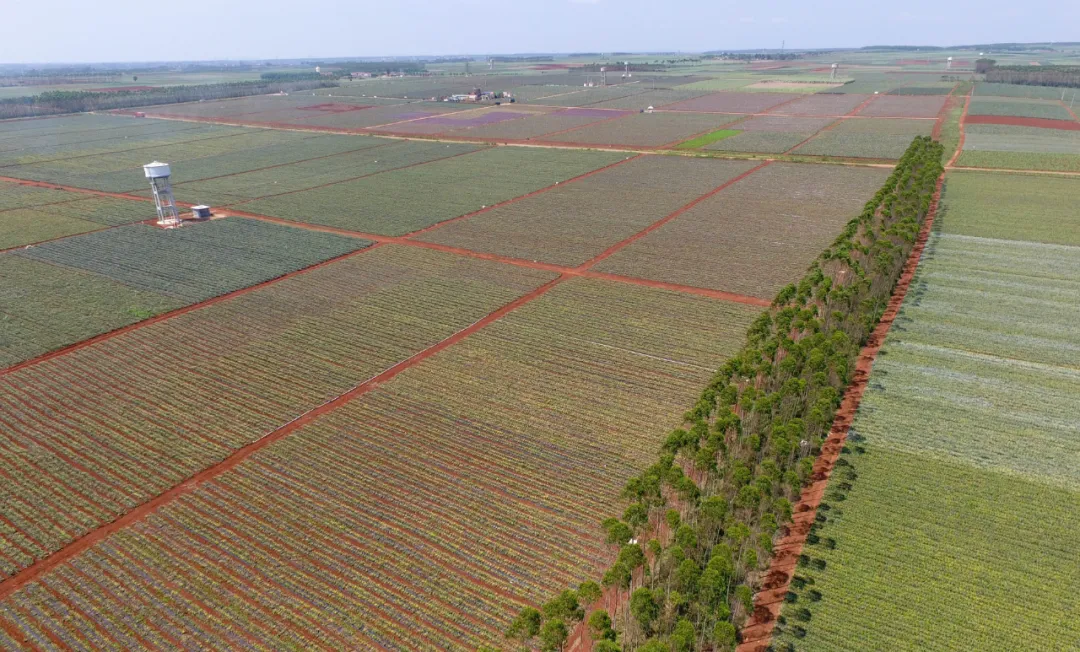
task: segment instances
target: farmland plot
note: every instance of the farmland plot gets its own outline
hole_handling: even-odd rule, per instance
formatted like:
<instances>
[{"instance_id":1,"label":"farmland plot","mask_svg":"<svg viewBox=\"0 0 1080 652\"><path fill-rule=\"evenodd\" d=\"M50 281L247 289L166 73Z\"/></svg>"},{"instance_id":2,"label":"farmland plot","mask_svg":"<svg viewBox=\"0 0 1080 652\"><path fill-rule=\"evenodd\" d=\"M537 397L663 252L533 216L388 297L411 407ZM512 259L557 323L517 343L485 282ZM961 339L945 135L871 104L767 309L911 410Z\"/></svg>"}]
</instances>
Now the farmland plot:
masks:
<instances>
[{"instance_id":1,"label":"farmland plot","mask_svg":"<svg viewBox=\"0 0 1080 652\"><path fill-rule=\"evenodd\" d=\"M561 134L541 139L546 141L587 145L596 145L658 147L690 138L698 134L715 130L741 116L681 113L677 112L659 112L655 113L635 113L618 119L584 127Z\"/></svg>"},{"instance_id":2,"label":"farmland plot","mask_svg":"<svg viewBox=\"0 0 1080 652\"><path fill-rule=\"evenodd\" d=\"M606 111L583 109L568 109L545 114L537 114L523 119L461 129L454 129L445 133L449 136L500 139L529 139L590 124L601 120L619 117L623 114L618 111Z\"/></svg>"},{"instance_id":3,"label":"farmland plot","mask_svg":"<svg viewBox=\"0 0 1080 652\"><path fill-rule=\"evenodd\" d=\"M870 119L853 118L844 120L829 130L821 133L794 151L795 154L881 159L895 159L900 157L910 144L915 136L930 135L935 122L928 120L876 118Z\"/></svg>"},{"instance_id":4,"label":"farmland plot","mask_svg":"<svg viewBox=\"0 0 1080 652\"><path fill-rule=\"evenodd\" d=\"M502 147L482 150L462 156L325 187L241 204L236 208L291 220L385 235L400 235L507 200L585 173L624 158L622 153L543 150Z\"/></svg>"},{"instance_id":5,"label":"farmland plot","mask_svg":"<svg viewBox=\"0 0 1080 652\"><path fill-rule=\"evenodd\" d=\"M1015 169L1019 170L1080 171L1080 132L1024 126L973 124L968 123L965 128L966 133L963 152L957 162L957 166Z\"/></svg>"},{"instance_id":6,"label":"farmland plot","mask_svg":"<svg viewBox=\"0 0 1080 652\"><path fill-rule=\"evenodd\" d=\"M4 368L49 351L184 305L182 301L159 294L130 287L101 276L77 270L63 268L11 254L1 254L0 259L0 307L0 368Z\"/></svg>"},{"instance_id":7,"label":"farmland plot","mask_svg":"<svg viewBox=\"0 0 1080 652\"><path fill-rule=\"evenodd\" d=\"M772 116L754 116L733 126L742 133L706 146L706 150L723 151L777 153L786 152L809 138L814 134L834 122L835 118Z\"/></svg>"},{"instance_id":8,"label":"farmland plot","mask_svg":"<svg viewBox=\"0 0 1080 652\"><path fill-rule=\"evenodd\" d=\"M1064 97L1066 101L1072 97L1072 90L1066 91L1064 95L1061 87L1040 86L1000 83L976 82L974 90L974 97L981 97L989 96L995 99L1009 97L1048 100L1058 100Z\"/></svg>"},{"instance_id":9,"label":"farmland plot","mask_svg":"<svg viewBox=\"0 0 1080 652\"><path fill-rule=\"evenodd\" d=\"M175 129L147 134L141 137L123 137L110 133L101 140L90 139L54 147L44 146L40 140L34 139L24 147L0 153L3 173L7 176L22 177L21 170L63 170L76 174L88 168L93 169L97 161L127 160L131 159L149 163L157 152L180 153L185 145L192 147L197 143L203 145L224 139L240 137L238 142L225 141L226 147L234 145L242 148L244 137L253 137L257 140L274 138L273 134L253 132L236 127L173 122ZM93 161L88 167L85 161Z\"/></svg>"},{"instance_id":10,"label":"farmland plot","mask_svg":"<svg viewBox=\"0 0 1080 652\"><path fill-rule=\"evenodd\" d=\"M163 121L136 121L129 118L113 118L119 122L109 127L83 124L81 129L74 125L68 129L49 133L34 131L18 137L0 138L0 166L34 162L40 160L58 158L68 155L79 155L88 150L98 151L98 148L123 148L138 147L142 143L159 141L167 135L198 133L207 133L204 126Z\"/></svg>"},{"instance_id":11,"label":"farmland plot","mask_svg":"<svg viewBox=\"0 0 1080 652\"><path fill-rule=\"evenodd\" d=\"M817 93L776 108L772 113L787 115L820 116L836 116L845 115L856 108L871 96L852 93L842 94L825 94Z\"/></svg>"},{"instance_id":12,"label":"farmland plot","mask_svg":"<svg viewBox=\"0 0 1080 652\"><path fill-rule=\"evenodd\" d=\"M586 179L567 184L530 198L450 224L421 237L425 241L530 260L539 260L569 266L577 266L753 166L751 162L710 160L678 157L645 156L599 173Z\"/></svg>"},{"instance_id":13,"label":"farmland plot","mask_svg":"<svg viewBox=\"0 0 1080 652\"><path fill-rule=\"evenodd\" d=\"M68 238L19 251L17 255L70 268L76 268L102 275L131 287L167 295L186 302L193 303L264 281L367 246L367 241L349 237L303 230L287 226L242 218L232 217L170 230L140 224Z\"/></svg>"},{"instance_id":14,"label":"farmland plot","mask_svg":"<svg viewBox=\"0 0 1080 652\"><path fill-rule=\"evenodd\" d=\"M320 158L202 181L191 182L178 185L173 189L179 201L207 203L215 206L228 205L305 190L457 155L478 151L479 147L469 144L377 140L364 138L365 143L377 142L380 146L344 151L329 157ZM353 137L333 136L338 139L347 140Z\"/></svg>"},{"instance_id":15,"label":"farmland plot","mask_svg":"<svg viewBox=\"0 0 1080 652\"><path fill-rule=\"evenodd\" d=\"M880 95L858 114L862 116L873 117L924 118L935 118L945 104L947 97L939 95L934 96L920 95Z\"/></svg>"},{"instance_id":16,"label":"farmland plot","mask_svg":"<svg viewBox=\"0 0 1080 652\"><path fill-rule=\"evenodd\" d=\"M0 534L0 558L5 576L127 511L314 407L348 390L390 366L434 344L551 278L550 274L417 249L387 246L229 300L118 336L0 377L0 450L0 473L5 479L0 511L8 525Z\"/></svg>"},{"instance_id":17,"label":"farmland plot","mask_svg":"<svg viewBox=\"0 0 1080 652\"><path fill-rule=\"evenodd\" d=\"M821 534L837 540L836 550L811 545L805 552L828 563L824 571L797 570L797 574L814 580L813 588L823 594L819 603L802 598L792 608L810 607L813 615L802 640L787 634L778 642L795 644L796 649L830 652L861 652L869 648L916 652L955 650L1028 650L1034 640L1044 649L1072 649L1080 638L1080 622L1075 617L1075 595L1080 589L1080 580L1074 571L1080 563L1075 543L1080 534L1080 492L1063 490L1018 477L867 444L867 454L849 456L859 476L838 517L832 518ZM927 626L927 614L933 614L932 626Z\"/></svg>"},{"instance_id":18,"label":"farmland plot","mask_svg":"<svg viewBox=\"0 0 1080 652\"><path fill-rule=\"evenodd\" d=\"M236 127L205 126L226 132L166 143L159 143L126 150L81 155L2 169L6 176L49 182L109 192L125 192L145 187L146 182L141 166L155 159L169 161L178 171L187 165L198 166L198 159L223 155L237 150L254 149L284 141L300 140L294 136L281 137L281 132L266 130L255 131Z\"/></svg>"},{"instance_id":19,"label":"farmland plot","mask_svg":"<svg viewBox=\"0 0 1080 652\"><path fill-rule=\"evenodd\" d=\"M1080 216L1073 208L1080 199L1080 180L1048 176L1029 176L959 171L949 175L945 189L947 208L938 218L938 223L947 233L1010 240L1027 240L1040 243L1080 246Z\"/></svg>"},{"instance_id":20,"label":"farmland plot","mask_svg":"<svg viewBox=\"0 0 1080 652\"><path fill-rule=\"evenodd\" d=\"M802 95L786 93L757 93L735 92L720 92L691 99L666 106L664 110L677 111L737 113L750 113L765 112L785 102L799 98Z\"/></svg>"},{"instance_id":21,"label":"farmland plot","mask_svg":"<svg viewBox=\"0 0 1080 652\"><path fill-rule=\"evenodd\" d=\"M799 648L855 651L870 641L896 650L1025 649L1035 640L1046 649L1071 649L1080 637L1073 597L1079 590L1077 535L1080 510L1080 432L1074 415L1080 387L1080 332L1076 325L1080 247L1040 243L1049 231L1042 214L1053 216L1060 196L1034 187L1029 194L1007 198L1008 193L1044 181L1030 177L951 173L947 179L943 213L900 313L877 360L852 430L868 453L848 456L858 475L844 502L833 503L823 535L835 540L835 550L813 545L806 552L826 562L824 570L800 569L822 596L817 606L801 598L788 611L808 606L813 614ZM925 627L925 614L935 613L934 627ZM1018 240L990 239L989 235L1014 237Z\"/></svg>"},{"instance_id":22,"label":"farmland plot","mask_svg":"<svg viewBox=\"0 0 1080 652\"><path fill-rule=\"evenodd\" d=\"M575 279L266 449L131 528L123 530L4 601L0 615L31 638L43 636L46 628L73 639L97 634L90 617L114 623L115 635L156 641L186 635L192 644L223 639L275 645L284 640L301 647L384 647L394 650L465 648L497 643L518 605L537 602L553 589L591 577L606 557L596 520L615 504L624 477L651 458L665 428L678 421L680 409L739 342L756 309L652 289ZM60 619L72 603L95 603L94 616ZM118 598L112 587L126 584L143 606Z\"/></svg>"},{"instance_id":23,"label":"farmland plot","mask_svg":"<svg viewBox=\"0 0 1080 652\"><path fill-rule=\"evenodd\" d=\"M980 97L972 98L968 111L970 115L1010 116L1074 121L1065 106L1058 101L1046 100L1030 100L1018 98L992 97Z\"/></svg>"},{"instance_id":24,"label":"farmland plot","mask_svg":"<svg viewBox=\"0 0 1080 652\"><path fill-rule=\"evenodd\" d=\"M770 300L782 286L799 278L806 268L883 183L889 172L881 169L775 163L738 182L597 265L598 271L734 292Z\"/></svg>"},{"instance_id":25,"label":"farmland plot","mask_svg":"<svg viewBox=\"0 0 1080 652\"><path fill-rule=\"evenodd\" d=\"M47 240L145 220L154 217L154 206L129 200L105 197L95 197L63 191L46 190L42 193L29 194L42 202L26 208L14 208L0 211L0 250L39 242ZM10 192L22 186L0 182L0 192Z\"/></svg>"},{"instance_id":26,"label":"farmland plot","mask_svg":"<svg viewBox=\"0 0 1080 652\"><path fill-rule=\"evenodd\" d=\"M646 91L640 84L634 83L630 84L623 84L583 88L579 87L573 93L554 95L549 97L532 100L531 103L545 105L571 107L591 106L602 102L631 96Z\"/></svg>"}]
</instances>

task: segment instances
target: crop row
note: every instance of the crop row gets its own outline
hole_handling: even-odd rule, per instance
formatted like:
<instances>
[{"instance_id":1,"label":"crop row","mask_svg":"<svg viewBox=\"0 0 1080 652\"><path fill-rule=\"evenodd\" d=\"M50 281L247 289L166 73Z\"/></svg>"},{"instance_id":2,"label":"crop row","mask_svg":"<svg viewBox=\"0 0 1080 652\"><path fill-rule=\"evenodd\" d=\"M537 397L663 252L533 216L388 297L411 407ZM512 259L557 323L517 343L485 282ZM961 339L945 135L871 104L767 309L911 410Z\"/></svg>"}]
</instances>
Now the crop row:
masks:
<instances>
[{"instance_id":1,"label":"crop row","mask_svg":"<svg viewBox=\"0 0 1080 652\"><path fill-rule=\"evenodd\" d=\"M721 290L767 298L806 268L865 201L865 197L881 184L888 170L778 163L761 170L708 199L652 233L626 247L598 265L598 271Z\"/></svg>"},{"instance_id":2,"label":"crop row","mask_svg":"<svg viewBox=\"0 0 1080 652\"><path fill-rule=\"evenodd\" d=\"M736 115L718 115L670 112L636 113L613 120L583 127L543 139L563 143L655 147L690 138L697 134L714 130L738 118Z\"/></svg>"},{"instance_id":3,"label":"crop row","mask_svg":"<svg viewBox=\"0 0 1080 652\"><path fill-rule=\"evenodd\" d=\"M14 522L25 551L36 558L123 512L304 412L336 396L390 366L431 345L549 279L551 275L409 248L385 247L254 292L107 340L0 378L3 459L0 470L12 483L5 488L28 503L26 507L4 500L0 515Z\"/></svg>"},{"instance_id":4,"label":"crop row","mask_svg":"<svg viewBox=\"0 0 1080 652\"><path fill-rule=\"evenodd\" d=\"M47 630L90 647L105 629L119 640L145 641L153 647L192 647L225 640L259 649L289 640L302 647L414 649L468 648L497 641L514 608L596 571L607 558L595 522L615 502L623 477L637 467L656 444L647 434L660 431L717 364L736 347L739 335L756 315L756 309L676 293L576 278L279 442L132 527L123 530L21 590L0 605L0 615L33 639ZM84 615L70 613L81 602Z\"/></svg>"},{"instance_id":5,"label":"crop row","mask_svg":"<svg viewBox=\"0 0 1080 652\"><path fill-rule=\"evenodd\" d=\"M546 187L620 160L625 155L605 152L512 148L487 149L410 168L286 195L239 204L238 208L262 214L303 222L387 235L400 235ZM436 144L444 151L451 151L446 144Z\"/></svg>"},{"instance_id":6,"label":"crop row","mask_svg":"<svg viewBox=\"0 0 1080 652\"><path fill-rule=\"evenodd\" d=\"M322 151L333 156L294 163L273 168L239 173L220 178L186 183L176 186L174 190L179 200L217 205L232 204L302 190L439 159L478 150L476 145L405 141L392 141L352 136L323 136L334 140L337 146L350 145L348 150L335 151L338 147ZM319 155L320 145L311 152L312 158Z\"/></svg>"},{"instance_id":7,"label":"crop row","mask_svg":"<svg viewBox=\"0 0 1080 652\"><path fill-rule=\"evenodd\" d=\"M872 119L852 119L844 120L828 131L823 131L793 152L794 154L881 159L896 159L905 152L913 137L930 134L935 123L929 120L874 118Z\"/></svg>"},{"instance_id":8,"label":"crop row","mask_svg":"<svg viewBox=\"0 0 1080 652\"><path fill-rule=\"evenodd\" d=\"M41 145L40 139L33 139L30 149L6 152L4 171L7 175L21 177L28 173L44 174L49 171L76 173L86 168L87 161L101 163L88 167L105 171L113 169L110 165L116 161L129 162L133 165L149 162L157 153L174 160L189 155L197 147L204 147L223 139L230 145L229 137L256 136L255 140L266 140L267 134L246 133L239 128L215 125L195 125L184 123L170 123L181 127L168 130L149 133L143 137L125 138L125 134L115 134L110 131L106 138L99 140L88 138L86 142L73 143L57 148L44 148L38 151L35 146ZM237 142L238 146L249 138L240 138Z\"/></svg>"},{"instance_id":9,"label":"crop row","mask_svg":"<svg viewBox=\"0 0 1080 652\"><path fill-rule=\"evenodd\" d=\"M443 227L420 238L426 241L530 260L538 260L570 266L581 264L753 166L751 162L655 156L645 156L608 169L590 177Z\"/></svg>"},{"instance_id":10,"label":"crop row","mask_svg":"<svg viewBox=\"0 0 1080 652\"><path fill-rule=\"evenodd\" d=\"M344 236L297 229L287 226L243 218L226 218L175 230L165 230L141 224L91 233L44 244L17 252L19 256L96 273L134 288L155 292L193 303L264 281L367 246L370 242Z\"/></svg>"},{"instance_id":11,"label":"crop row","mask_svg":"<svg viewBox=\"0 0 1080 652\"><path fill-rule=\"evenodd\" d=\"M227 155L238 150L257 149L271 144L301 140L296 133L282 136L280 132L265 130L253 131L240 128L209 125L202 128L208 131L197 133L189 132L184 139L178 135L170 142L144 143L138 147L111 151L95 151L79 150L80 156L66 156L48 161L4 168L4 173L8 176L113 192L125 192L135 189L142 189L146 183L141 166L155 159L169 161L177 171L196 165L199 159Z\"/></svg>"},{"instance_id":12,"label":"crop row","mask_svg":"<svg viewBox=\"0 0 1080 652\"><path fill-rule=\"evenodd\" d=\"M49 351L129 324L159 313L182 306L183 302L167 296L130 287L99 275L60 267L14 255L0 255L0 273L5 281L0 286L0 301L3 305L4 318L0 323L0 368L5 368Z\"/></svg>"},{"instance_id":13,"label":"crop row","mask_svg":"<svg viewBox=\"0 0 1080 652\"><path fill-rule=\"evenodd\" d=\"M695 112L752 113L765 112L785 102L798 99L800 95L787 93L724 92L720 92L687 100L669 105L664 110Z\"/></svg>"},{"instance_id":14,"label":"crop row","mask_svg":"<svg viewBox=\"0 0 1080 652\"><path fill-rule=\"evenodd\" d=\"M979 96L972 99L968 110L970 115L987 115L1027 117L1073 121L1072 117L1064 105L1060 101L1040 100L1025 100L1017 98L996 98Z\"/></svg>"}]
</instances>

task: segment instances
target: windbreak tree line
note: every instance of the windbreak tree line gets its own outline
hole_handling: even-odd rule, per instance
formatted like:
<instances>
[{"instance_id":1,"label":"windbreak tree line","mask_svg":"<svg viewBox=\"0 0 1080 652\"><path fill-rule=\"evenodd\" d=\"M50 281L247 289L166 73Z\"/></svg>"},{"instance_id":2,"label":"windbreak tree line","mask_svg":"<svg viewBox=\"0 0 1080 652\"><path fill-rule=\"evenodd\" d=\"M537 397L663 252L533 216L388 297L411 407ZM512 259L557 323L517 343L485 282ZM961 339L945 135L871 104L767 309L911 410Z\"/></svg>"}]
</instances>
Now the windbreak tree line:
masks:
<instances>
[{"instance_id":1,"label":"windbreak tree line","mask_svg":"<svg viewBox=\"0 0 1080 652\"><path fill-rule=\"evenodd\" d=\"M619 547L617 558L600 582L624 605L614 616L603 610L584 613L601 595L595 582L563 592L539 609L525 608L506 635L529 646L538 640L542 650L560 650L573 624L585 619L598 649L648 652L734 649L738 629L753 612L753 596L802 489L812 481L814 460L830 430L844 390L852 379L858 354L882 316L931 205L942 168L942 145L925 136L914 140L886 182L797 284L787 285L749 329L746 346L717 372L691 409L684 414L685 426L669 433L656 463L627 482L622 496L629 502L622 515L602 522L608 543Z\"/></svg>"},{"instance_id":2,"label":"windbreak tree line","mask_svg":"<svg viewBox=\"0 0 1080 652\"><path fill-rule=\"evenodd\" d=\"M1072 88L1080 87L1080 66L1070 65L1024 66L1005 66L989 65L984 68L986 82L1047 86L1066 87Z\"/></svg>"},{"instance_id":3,"label":"windbreak tree line","mask_svg":"<svg viewBox=\"0 0 1080 652\"><path fill-rule=\"evenodd\" d=\"M159 87L149 90L105 92L81 91L51 91L34 96L0 99L0 119L52 115L90 111L96 111L256 95L339 86L335 81L309 80L285 82L265 80L212 84Z\"/></svg>"}]
</instances>

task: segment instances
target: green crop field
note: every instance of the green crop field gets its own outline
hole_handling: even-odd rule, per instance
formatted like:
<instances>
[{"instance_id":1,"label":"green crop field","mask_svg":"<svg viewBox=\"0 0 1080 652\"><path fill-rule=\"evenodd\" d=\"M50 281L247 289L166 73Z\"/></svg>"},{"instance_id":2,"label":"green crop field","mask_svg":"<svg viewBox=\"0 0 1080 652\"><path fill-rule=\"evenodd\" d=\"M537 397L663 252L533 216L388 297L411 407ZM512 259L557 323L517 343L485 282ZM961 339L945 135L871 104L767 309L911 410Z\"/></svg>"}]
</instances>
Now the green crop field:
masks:
<instances>
[{"instance_id":1,"label":"green crop field","mask_svg":"<svg viewBox=\"0 0 1080 652\"><path fill-rule=\"evenodd\" d=\"M929 135L933 128L934 122L930 120L875 118L843 120L829 130L820 134L795 150L794 154L877 159L895 159L901 156L913 138L919 135Z\"/></svg>"},{"instance_id":2,"label":"green crop field","mask_svg":"<svg viewBox=\"0 0 1080 652\"><path fill-rule=\"evenodd\" d=\"M81 269L107 277L131 287L159 293L193 303L264 281L367 246L369 242L351 237L301 230L286 226L236 217L170 230L140 224L67 238L19 251L18 255L67 268Z\"/></svg>"},{"instance_id":3,"label":"green crop field","mask_svg":"<svg viewBox=\"0 0 1080 652\"><path fill-rule=\"evenodd\" d=\"M969 110L969 115L1011 116L1074 121L1066 108L1059 102L1047 100L1026 100L1015 98L999 98L978 96L971 99Z\"/></svg>"},{"instance_id":4,"label":"green crop field","mask_svg":"<svg viewBox=\"0 0 1080 652\"><path fill-rule=\"evenodd\" d=\"M19 429L0 429L0 448L15 452L0 459L4 476L23 478L4 487L4 510L18 527L0 532L5 576L167 488L393 364L437 342L553 277L549 274L414 249L380 248L250 293L115 337L95 346L0 377L0 411L20 421ZM152 387L171 388L149 400L132 400ZM33 484L34 469L47 469L49 484ZM37 444L32 450L16 445L17 438L31 436ZM66 419L49 418L56 406L65 406Z\"/></svg>"},{"instance_id":5,"label":"green crop field","mask_svg":"<svg viewBox=\"0 0 1080 652\"><path fill-rule=\"evenodd\" d=\"M577 182L446 226L423 236L422 240L478 251L572 266L579 265L752 167L754 163L653 155L636 159Z\"/></svg>"},{"instance_id":6,"label":"green crop field","mask_svg":"<svg viewBox=\"0 0 1080 652\"><path fill-rule=\"evenodd\" d=\"M1009 97L1050 100L1059 100L1063 99L1067 101L1073 96L1073 91L1057 87L979 82L975 86L974 95L978 97L989 96L994 98Z\"/></svg>"},{"instance_id":7,"label":"green crop field","mask_svg":"<svg viewBox=\"0 0 1080 652\"><path fill-rule=\"evenodd\" d=\"M0 367L7 367L52 350L141 320L153 315L185 305L183 301L156 293L132 288L100 275L60 267L9 254L0 254L0 267L4 281L0 286L0 305L4 306L0 319Z\"/></svg>"},{"instance_id":8,"label":"green crop field","mask_svg":"<svg viewBox=\"0 0 1080 652\"><path fill-rule=\"evenodd\" d=\"M1080 335L1075 318L1080 292L1080 237L1060 201L1080 191L1077 180L956 171L948 176L941 217L901 311L876 362L851 433L861 448L844 457L855 474L842 468L825 497L831 508L806 555L826 562L823 570L811 564L797 571L805 583L787 608L781 640L803 650L860 650L869 645L901 650L1028 649L1034 639L1045 649L1071 649L1080 637L1071 597L1080 591L1080 554L1074 543L1080 532L1080 446L1075 419L1075 397L1080 394ZM924 626L926 613L935 613L933 628Z\"/></svg>"},{"instance_id":9,"label":"green crop field","mask_svg":"<svg viewBox=\"0 0 1080 652\"><path fill-rule=\"evenodd\" d=\"M712 132L741 117L736 115L714 115L701 113L658 112L654 113L636 113L617 119L575 129L571 131L542 139L553 142L584 145L606 145L632 147L658 147L679 142L706 132Z\"/></svg>"},{"instance_id":10,"label":"green crop field","mask_svg":"<svg viewBox=\"0 0 1080 652\"><path fill-rule=\"evenodd\" d=\"M1080 215L1073 208L1080 199L1080 182L1073 178L958 171L948 177L945 193L947 204L939 220L948 233L1008 240L1026 240L1051 244L1080 246ZM1031 205L1038 205L1040 210L1030 210ZM1018 220L1019 214L1027 217Z\"/></svg>"},{"instance_id":11,"label":"green crop field","mask_svg":"<svg viewBox=\"0 0 1080 652\"><path fill-rule=\"evenodd\" d=\"M134 225L66 238L0 255L13 283L5 287L3 307L4 322L0 335L0 362L4 367L166 311L269 280L369 245L367 241L240 218L231 218L169 231L146 225ZM92 198L61 205L73 212L78 205L89 202L113 202L151 212L152 203L105 198Z\"/></svg>"},{"instance_id":12,"label":"green crop field","mask_svg":"<svg viewBox=\"0 0 1080 652\"><path fill-rule=\"evenodd\" d=\"M446 160L287 195L239 204L239 209L297 221L385 235L400 235L501 202L582 174L625 158L622 153L555 150L532 150L505 147L478 151Z\"/></svg>"},{"instance_id":13,"label":"green crop field","mask_svg":"<svg viewBox=\"0 0 1080 652\"><path fill-rule=\"evenodd\" d=\"M258 640L297 639L297 645L331 645L346 640L427 649L497 643L517 605L591 576L605 552L591 533L618 496L621 477L651 456L655 442L646 433L665 426L738 343L758 310L664 291L579 279L570 281L493 326L269 448L183 502L154 516L150 527L131 530L94 549L85 559L126 577L124 560L140 559L140 579L130 578L130 592L152 596L164 589L163 578L207 573L245 579L220 585L194 584L175 600L177 617L197 636L210 613L228 631L244 631ZM273 586L283 588L274 631L251 626L260 612L240 596ZM0 615L22 622L18 609L64 579L61 573L23 590L0 607ZM96 596L103 614L123 614L126 602L103 592ZM301 595L330 609L318 618L293 597ZM253 577L214 553L224 550L258 573ZM514 576L516 599L507 601L496 587ZM80 632L90 624L77 618L66 626ZM162 637L141 623L142 636ZM303 572L281 561L295 558ZM48 626L48 617L29 628Z\"/></svg>"},{"instance_id":14,"label":"green crop field","mask_svg":"<svg viewBox=\"0 0 1080 652\"><path fill-rule=\"evenodd\" d=\"M823 248L829 244L888 175L888 170L776 163L740 181L599 264L598 271L721 290L769 299L784 285L802 273Z\"/></svg>"}]
</instances>

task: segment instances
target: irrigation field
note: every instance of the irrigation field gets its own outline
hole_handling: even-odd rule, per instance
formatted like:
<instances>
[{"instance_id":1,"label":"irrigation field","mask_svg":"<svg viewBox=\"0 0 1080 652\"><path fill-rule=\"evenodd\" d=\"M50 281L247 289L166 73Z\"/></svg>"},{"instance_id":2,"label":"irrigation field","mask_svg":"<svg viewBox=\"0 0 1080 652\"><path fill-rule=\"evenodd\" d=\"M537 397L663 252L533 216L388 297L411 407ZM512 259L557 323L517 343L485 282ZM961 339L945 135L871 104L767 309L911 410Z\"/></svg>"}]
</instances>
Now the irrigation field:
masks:
<instances>
[{"instance_id":1,"label":"irrigation field","mask_svg":"<svg viewBox=\"0 0 1080 652\"><path fill-rule=\"evenodd\" d=\"M479 83L466 75L364 80L312 92L148 107L146 117L88 114L0 123L0 649L511 649L503 634L518 611L603 574L616 554L599 522L623 510L625 482L655 461L658 448L783 287L798 280L882 186L914 136L940 133L965 144L956 165L1072 169L1069 108L1046 93L978 86L969 100L930 63L866 62L856 52L838 81L819 62L694 62L590 87L575 69L514 64L484 77L483 86L512 90L516 101L495 106L431 101ZM1077 640L1076 620L1062 609L1077 592L1075 530L1080 454L1074 412L1080 388L1076 309L1080 225L1071 210L1077 179L952 170L933 240L877 366L854 431L866 453L849 455L858 479L824 530L837 547L810 551L829 565L812 576L821 595L800 631L786 625L777 642L804 649L1011 649L1035 639L1063 649ZM173 230L156 229L141 164L168 160L178 202L212 204L216 218ZM927 612L964 625L924 628Z\"/></svg>"}]
</instances>

